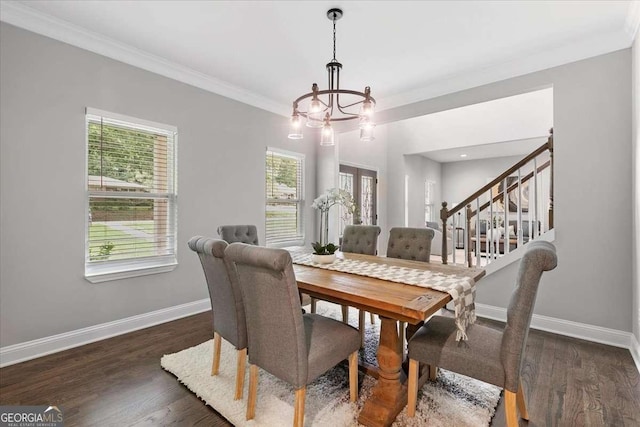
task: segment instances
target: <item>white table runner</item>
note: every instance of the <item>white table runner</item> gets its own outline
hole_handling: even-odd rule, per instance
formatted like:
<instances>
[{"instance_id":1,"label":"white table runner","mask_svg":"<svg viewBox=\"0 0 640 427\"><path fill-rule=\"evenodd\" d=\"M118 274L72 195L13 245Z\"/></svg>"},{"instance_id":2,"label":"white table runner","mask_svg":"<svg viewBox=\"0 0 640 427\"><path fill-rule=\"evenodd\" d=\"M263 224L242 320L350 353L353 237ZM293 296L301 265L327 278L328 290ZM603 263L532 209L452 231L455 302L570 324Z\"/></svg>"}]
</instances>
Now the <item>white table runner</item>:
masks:
<instances>
[{"instance_id":1,"label":"white table runner","mask_svg":"<svg viewBox=\"0 0 640 427\"><path fill-rule=\"evenodd\" d=\"M463 277L412 268L387 265L380 263L352 259L338 258L332 264L325 264L313 263L311 254L298 251L292 251L292 257L293 263L303 265L375 278L400 283L428 288L448 293L452 298L454 303L457 331L456 340L467 340L466 328L475 322L476 318L475 311L475 281L469 277Z\"/></svg>"}]
</instances>

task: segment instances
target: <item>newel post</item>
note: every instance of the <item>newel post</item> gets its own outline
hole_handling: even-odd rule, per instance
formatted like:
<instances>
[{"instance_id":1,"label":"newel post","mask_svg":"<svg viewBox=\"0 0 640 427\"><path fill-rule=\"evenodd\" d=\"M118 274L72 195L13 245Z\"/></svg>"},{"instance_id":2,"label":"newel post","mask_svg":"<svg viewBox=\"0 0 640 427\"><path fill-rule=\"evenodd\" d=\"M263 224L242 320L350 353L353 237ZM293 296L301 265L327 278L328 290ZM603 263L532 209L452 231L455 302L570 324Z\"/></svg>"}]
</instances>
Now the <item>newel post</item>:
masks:
<instances>
[{"instance_id":1,"label":"newel post","mask_svg":"<svg viewBox=\"0 0 640 427\"><path fill-rule=\"evenodd\" d=\"M447 201L442 202L442 207L440 213L440 218L442 222L442 263L447 265L447 257L448 253L447 242L447 226L448 214Z\"/></svg>"},{"instance_id":2,"label":"newel post","mask_svg":"<svg viewBox=\"0 0 640 427\"><path fill-rule=\"evenodd\" d=\"M550 154L550 189L549 212L549 229L554 229L554 162L553 131L553 127L550 130L550 135L548 141L548 147Z\"/></svg>"}]
</instances>

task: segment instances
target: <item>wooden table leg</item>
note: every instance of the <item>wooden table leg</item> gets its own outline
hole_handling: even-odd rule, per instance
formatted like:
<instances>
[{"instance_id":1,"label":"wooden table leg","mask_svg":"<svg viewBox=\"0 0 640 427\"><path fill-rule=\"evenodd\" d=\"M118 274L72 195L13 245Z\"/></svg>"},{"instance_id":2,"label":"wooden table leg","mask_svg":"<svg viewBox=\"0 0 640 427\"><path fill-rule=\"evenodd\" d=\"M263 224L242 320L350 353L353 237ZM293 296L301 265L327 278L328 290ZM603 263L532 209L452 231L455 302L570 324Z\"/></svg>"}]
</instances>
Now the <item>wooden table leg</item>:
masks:
<instances>
[{"instance_id":1,"label":"wooden table leg","mask_svg":"<svg viewBox=\"0 0 640 427\"><path fill-rule=\"evenodd\" d=\"M401 368L402 360L402 351L399 337L398 324L396 320L380 316L381 322L380 342L377 355L379 370L379 377L370 396L359 415L358 422L366 426L375 427L392 425L398 413L407 405L407 392L406 377Z\"/></svg>"}]
</instances>

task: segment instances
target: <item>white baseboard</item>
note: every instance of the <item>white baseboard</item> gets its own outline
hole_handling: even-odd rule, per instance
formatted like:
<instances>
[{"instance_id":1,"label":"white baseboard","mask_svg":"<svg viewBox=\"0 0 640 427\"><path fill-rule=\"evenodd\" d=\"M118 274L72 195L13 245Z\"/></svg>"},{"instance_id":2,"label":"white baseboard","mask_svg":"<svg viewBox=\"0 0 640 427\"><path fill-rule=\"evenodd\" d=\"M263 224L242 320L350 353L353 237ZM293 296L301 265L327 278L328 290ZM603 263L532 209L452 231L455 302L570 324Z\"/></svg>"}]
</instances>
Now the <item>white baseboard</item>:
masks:
<instances>
[{"instance_id":1,"label":"white baseboard","mask_svg":"<svg viewBox=\"0 0 640 427\"><path fill-rule=\"evenodd\" d=\"M210 299L203 299L192 302L77 330L31 341L0 348L0 368L43 356L152 326L207 311L211 309ZM637 367L640 372L640 344L632 333L534 314L531 323L532 328L586 340L629 349ZM506 321L506 309L483 304L476 304L476 314L481 317L502 321Z\"/></svg>"},{"instance_id":2,"label":"white baseboard","mask_svg":"<svg viewBox=\"0 0 640 427\"><path fill-rule=\"evenodd\" d=\"M637 339L635 335L632 334L631 338L631 342L630 351L633 359L639 372L640 372L640 344Z\"/></svg>"},{"instance_id":3,"label":"white baseboard","mask_svg":"<svg viewBox=\"0 0 640 427\"><path fill-rule=\"evenodd\" d=\"M632 337L634 337L632 333L586 324L540 315L534 314L532 318L531 328L595 342L628 349L633 353ZM477 316L483 317L504 322L506 319L506 309L504 308L481 304L476 304L476 312Z\"/></svg>"},{"instance_id":4,"label":"white baseboard","mask_svg":"<svg viewBox=\"0 0 640 427\"><path fill-rule=\"evenodd\" d=\"M123 334L210 310L211 307L209 298L154 311L147 313L68 332L0 348L0 368L43 356Z\"/></svg>"}]
</instances>

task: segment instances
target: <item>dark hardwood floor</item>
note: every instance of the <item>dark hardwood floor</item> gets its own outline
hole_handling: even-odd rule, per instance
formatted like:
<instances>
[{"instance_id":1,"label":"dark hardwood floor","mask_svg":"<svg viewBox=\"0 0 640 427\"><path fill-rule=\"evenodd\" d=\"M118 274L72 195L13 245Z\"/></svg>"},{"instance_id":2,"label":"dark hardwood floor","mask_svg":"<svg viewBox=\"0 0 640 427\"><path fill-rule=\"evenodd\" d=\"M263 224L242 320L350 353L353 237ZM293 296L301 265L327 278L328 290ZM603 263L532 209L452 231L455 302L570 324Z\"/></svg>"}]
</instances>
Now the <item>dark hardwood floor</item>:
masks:
<instances>
[{"instance_id":1,"label":"dark hardwood floor","mask_svg":"<svg viewBox=\"0 0 640 427\"><path fill-rule=\"evenodd\" d=\"M172 353L211 339L211 313L204 313L19 364L0 369L0 405L34 405L55 404L63 407L66 426L128 426L133 425L226 426L231 425L178 382L173 375L162 370L159 361L163 354ZM639 375L628 350L532 330L529 335L523 378L530 416L528 424L521 420L520 426L640 426L640 388ZM504 405L502 399L491 425L504 427ZM500 328L500 323L479 319L480 323Z\"/></svg>"}]
</instances>

